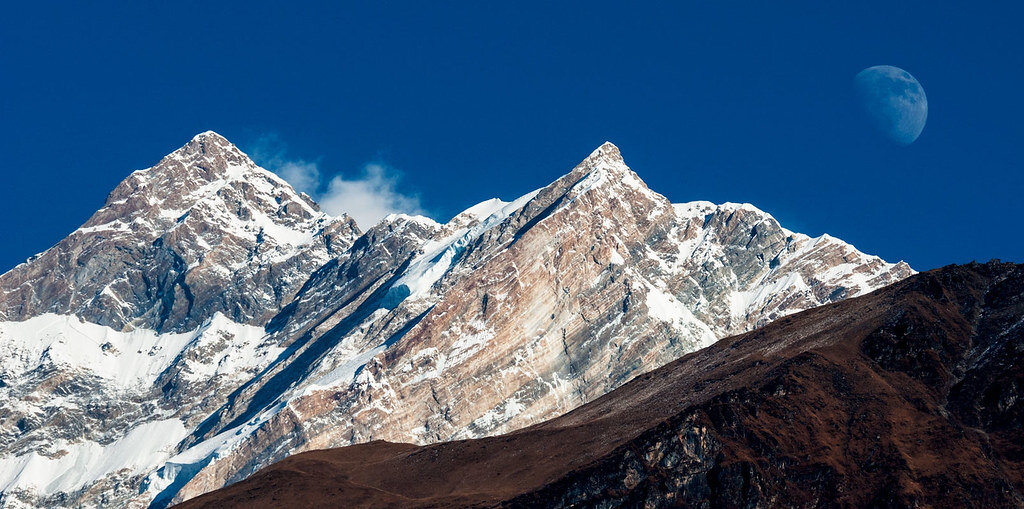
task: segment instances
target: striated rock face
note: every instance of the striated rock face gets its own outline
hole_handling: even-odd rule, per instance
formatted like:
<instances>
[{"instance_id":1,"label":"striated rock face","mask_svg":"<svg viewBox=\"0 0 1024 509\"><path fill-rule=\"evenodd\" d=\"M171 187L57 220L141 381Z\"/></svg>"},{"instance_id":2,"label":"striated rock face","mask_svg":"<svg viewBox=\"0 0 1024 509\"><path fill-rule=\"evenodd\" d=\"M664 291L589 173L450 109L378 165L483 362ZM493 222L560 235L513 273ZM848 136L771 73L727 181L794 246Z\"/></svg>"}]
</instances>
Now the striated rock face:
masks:
<instances>
[{"instance_id":1,"label":"striated rock face","mask_svg":"<svg viewBox=\"0 0 1024 509\"><path fill-rule=\"evenodd\" d=\"M1021 397L1024 350L1024 265L995 263L952 266L915 276L869 295L799 313L745 334L729 338L639 377L620 388L561 417L507 435L426 446L380 442L298 454L262 470L245 481L186 502L180 507L306 507L329 503L355 507L875 507L1024 507L1024 401Z\"/></svg>"},{"instance_id":2,"label":"striated rock face","mask_svg":"<svg viewBox=\"0 0 1024 509\"><path fill-rule=\"evenodd\" d=\"M117 411L116 433L91 432L112 419L88 417L62 444L42 445L59 406L47 394L50 372L75 373L74 380L125 378L123 365L103 372L61 361L59 353L92 340L38 333L38 328L13 328L4 355L21 359L19 368L0 373L0 403L24 416L0 424L9 444L0 454L15 459L0 477L3 500L60 505L109 503L164 506L245 478L265 465L296 452L381 439L422 443L499 434L546 420L600 397L636 376L729 335L751 330L788 314L874 290L912 274L906 263L890 264L828 236L812 238L783 229L771 216L747 204L674 203L652 191L626 166L614 145L606 144L554 183L513 201L487 200L442 225L423 217L392 215L360 236L351 220L326 218L307 198L257 167L218 136L208 132L149 170L132 174L84 229L34 260L1 277L8 318L66 320L70 314L120 334L154 334L150 340L93 341L89 356L126 359L145 351L152 364L131 397L137 410ZM88 444L113 448L155 422L176 430L144 448L149 455L82 471L67 460ZM172 245L185 275L135 258L118 269L131 282L77 268L124 255L115 241L157 254ZM56 286L70 280L98 296L114 291L126 306L114 309L77 291L57 297ZM158 168L170 173L157 188L185 187L161 199L144 197L158 179L140 175ZM36 480L26 471L78 471L59 486ZM200 191L212 185L177 182L183 172L197 182L217 182L223 192ZM81 237L106 247L84 254ZM96 387L81 383L79 408ZM209 168L226 168L227 177L208 177ZM247 332L250 324L263 328L258 338Z\"/></svg>"}]
</instances>

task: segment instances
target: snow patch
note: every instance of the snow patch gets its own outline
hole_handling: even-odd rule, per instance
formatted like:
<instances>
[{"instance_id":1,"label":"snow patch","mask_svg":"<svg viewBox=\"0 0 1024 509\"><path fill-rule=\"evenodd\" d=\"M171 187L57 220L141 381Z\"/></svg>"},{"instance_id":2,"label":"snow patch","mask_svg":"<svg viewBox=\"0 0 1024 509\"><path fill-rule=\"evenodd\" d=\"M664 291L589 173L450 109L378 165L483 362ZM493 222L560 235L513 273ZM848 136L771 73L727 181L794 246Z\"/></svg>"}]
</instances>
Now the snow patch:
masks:
<instances>
[{"instance_id":1,"label":"snow patch","mask_svg":"<svg viewBox=\"0 0 1024 509\"><path fill-rule=\"evenodd\" d=\"M71 369L91 372L116 384L119 389L139 388L153 383L171 364L190 343L214 336L237 338L247 345L264 335L263 328L239 324L218 313L196 330L184 333L160 333L146 328L123 332L104 326L86 322L75 316L48 313L20 322L0 322L0 355L5 361L0 371L9 376L17 376L47 361ZM267 356L254 348L235 351L232 363L248 365L258 364L259 356Z\"/></svg>"},{"instance_id":2,"label":"snow patch","mask_svg":"<svg viewBox=\"0 0 1024 509\"><path fill-rule=\"evenodd\" d=\"M621 265L625 263L624 259L615 248L611 249L609 260L611 264Z\"/></svg>"},{"instance_id":3,"label":"snow patch","mask_svg":"<svg viewBox=\"0 0 1024 509\"><path fill-rule=\"evenodd\" d=\"M384 305L392 309L407 298L421 298L429 294L431 287L445 275L457 261L470 243L484 233L502 222L513 213L521 208L540 191L536 190L521 197L494 210L477 224L470 228L462 228L444 239L427 241L422 247L422 253L415 258L402 276L396 280L384 298ZM489 211L490 207L481 207L476 212L481 214Z\"/></svg>"},{"instance_id":4,"label":"snow patch","mask_svg":"<svg viewBox=\"0 0 1024 509\"><path fill-rule=\"evenodd\" d=\"M714 343L717 339L716 335L707 324L696 318L690 309L672 295L648 283L645 301L650 316L669 325L676 331L685 333L702 347Z\"/></svg>"},{"instance_id":5,"label":"snow patch","mask_svg":"<svg viewBox=\"0 0 1024 509\"><path fill-rule=\"evenodd\" d=\"M176 419L149 421L134 427L118 440L106 445L100 445L94 442L83 442L61 445L60 449L66 453L56 458L47 458L35 452L13 458L5 457L0 462L0 493L16 489L31 490L45 494L74 491L108 475L126 469L133 475L143 473L171 456L174 446L188 434L182 422Z\"/></svg>"},{"instance_id":6,"label":"snow patch","mask_svg":"<svg viewBox=\"0 0 1024 509\"><path fill-rule=\"evenodd\" d=\"M794 272L786 274L773 282L761 285L750 290L742 291L733 291L729 299L731 317L742 318L753 312L757 312L773 298L781 294L793 294L805 292L810 290L799 273Z\"/></svg>"}]
</instances>

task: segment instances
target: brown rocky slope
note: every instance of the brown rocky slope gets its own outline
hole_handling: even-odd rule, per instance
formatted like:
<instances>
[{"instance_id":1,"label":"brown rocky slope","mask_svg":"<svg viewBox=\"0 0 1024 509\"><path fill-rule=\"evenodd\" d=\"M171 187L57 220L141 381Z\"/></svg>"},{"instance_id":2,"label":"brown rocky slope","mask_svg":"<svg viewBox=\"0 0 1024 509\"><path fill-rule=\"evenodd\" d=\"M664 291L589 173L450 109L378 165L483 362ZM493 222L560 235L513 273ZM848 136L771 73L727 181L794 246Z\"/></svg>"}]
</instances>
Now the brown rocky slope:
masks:
<instances>
[{"instance_id":1,"label":"brown rocky slope","mask_svg":"<svg viewBox=\"0 0 1024 509\"><path fill-rule=\"evenodd\" d=\"M482 506L687 506L704 507L939 506L1024 507L1024 397L1024 265L993 262L947 267L917 275L870 294L795 314L748 333L728 338L641 376L605 396L553 420L502 436L421 446L378 442L299 454L272 465L244 481L186 502L181 507L383 506L406 507Z\"/></svg>"}]
</instances>

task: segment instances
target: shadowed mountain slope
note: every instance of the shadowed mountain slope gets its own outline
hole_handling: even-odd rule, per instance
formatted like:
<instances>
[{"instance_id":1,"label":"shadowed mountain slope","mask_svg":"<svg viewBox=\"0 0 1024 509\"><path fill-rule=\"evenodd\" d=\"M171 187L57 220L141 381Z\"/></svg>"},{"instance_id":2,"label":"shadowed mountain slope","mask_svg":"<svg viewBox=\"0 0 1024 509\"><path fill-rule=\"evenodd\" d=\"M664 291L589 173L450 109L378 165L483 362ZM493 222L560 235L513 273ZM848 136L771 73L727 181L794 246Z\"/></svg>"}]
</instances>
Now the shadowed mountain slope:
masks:
<instances>
[{"instance_id":1,"label":"shadowed mountain slope","mask_svg":"<svg viewBox=\"0 0 1024 509\"><path fill-rule=\"evenodd\" d=\"M641 376L602 397L560 417L507 435L422 446L379 442L299 454L268 467L244 481L187 502L180 507L271 507L331 504L348 507L543 506L653 506L754 507L759 506L1024 507L1024 398L1024 265L992 262L948 267L917 275L870 294L791 315L751 332L728 338Z\"/></svg>"}]
</instances>

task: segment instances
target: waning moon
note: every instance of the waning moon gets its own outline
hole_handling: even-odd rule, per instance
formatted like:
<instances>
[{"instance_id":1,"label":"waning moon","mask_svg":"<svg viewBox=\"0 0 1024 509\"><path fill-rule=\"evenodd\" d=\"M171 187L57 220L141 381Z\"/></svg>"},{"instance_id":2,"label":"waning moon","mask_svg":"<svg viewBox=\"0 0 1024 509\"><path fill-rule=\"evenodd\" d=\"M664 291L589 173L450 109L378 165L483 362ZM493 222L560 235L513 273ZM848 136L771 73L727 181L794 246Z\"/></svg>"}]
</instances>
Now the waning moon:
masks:
<instances>
[{"instance_id":1,"label":"waning moon","mask_svg":"<svg viewBox=\"0 0 1024 509\"><path fill-rule=\"evenodd\" d=\"M919 82L907 71L893 66L881 65L864 69L855 76L855 87L865 113L877 129L889 139L902 145L909 145L919 137L926 123L928 107L925 93Z\"/></svg>"}]
</instances>

